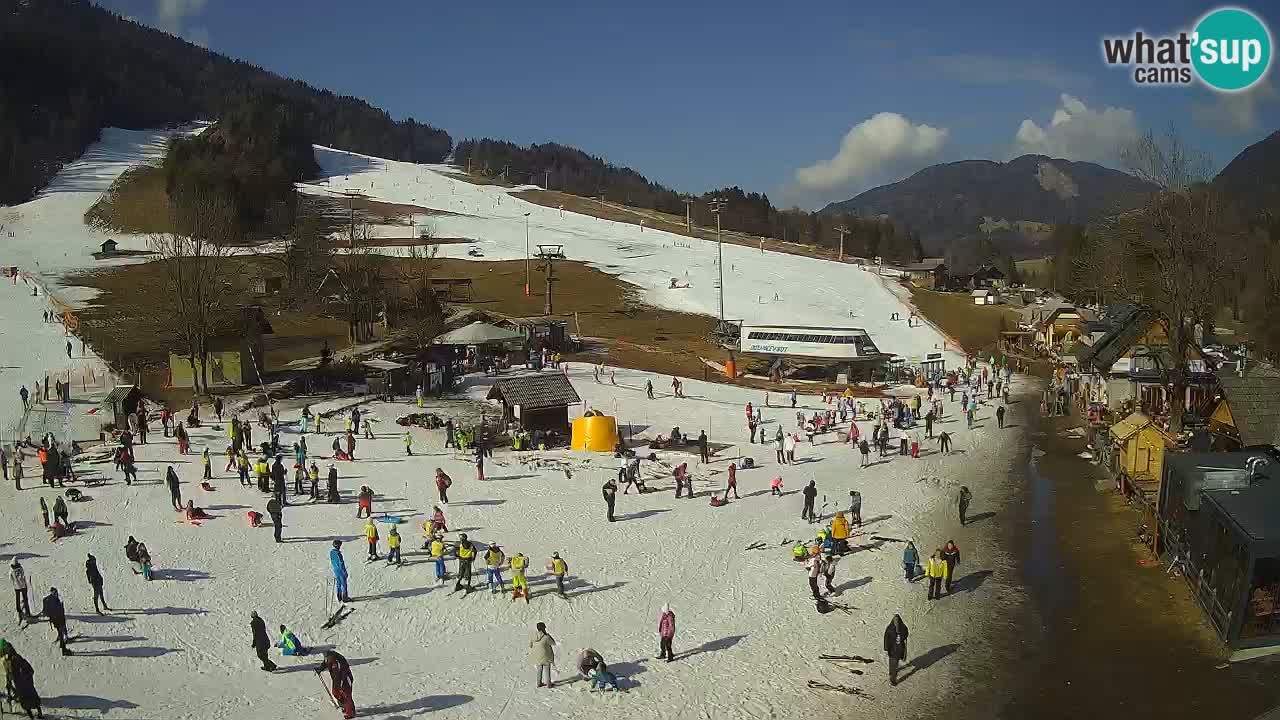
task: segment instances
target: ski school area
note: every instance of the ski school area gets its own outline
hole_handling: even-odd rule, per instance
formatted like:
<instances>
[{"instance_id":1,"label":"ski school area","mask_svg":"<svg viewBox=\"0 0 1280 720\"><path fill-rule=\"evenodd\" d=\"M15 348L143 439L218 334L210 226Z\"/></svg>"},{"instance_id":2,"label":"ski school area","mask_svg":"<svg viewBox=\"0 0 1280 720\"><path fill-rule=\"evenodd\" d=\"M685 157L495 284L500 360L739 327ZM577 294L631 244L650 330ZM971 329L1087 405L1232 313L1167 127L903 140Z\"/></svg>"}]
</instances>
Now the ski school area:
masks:
<instances>
[{"instance_id":1,"label":"ski school area","mask_svg":"<svg viewBox=\"0 0 1280 720\"><path fill-rule=\"evenodd\" d=\"M44 285L96 264L89 251L109 238L83 223L83 214L126 168L159 159L168 133L110 130L36 199L12 210L10 249L32 277L0 284L0 325L10 341L0 345L8 401L0 402L3 431L21 427L23 480L0 507L0 562L20 562L32 615L56 587L67 618L64 654L47 616L0 615L0 636L32 669L31 683L49 717L186 719L278 715L283 707L313 718L340 714L320 664L325 652L341 653L351 670L353 703L358 717L596 718L603 704L625 706L632 717L843 717L854 711L905 720L931 711L983 663L995 604L1018 593L992 537L1007 469L1018 461L1024 402L1010 403L1003 429L984 386L970 418L947 394L932 429L951 438L948 454L918 420L904 432L917 451L863 454L848 441L850 421L868 441L883 409L879 398L863 398L858 420L840 419L835 402L811 394L792 397L732 385L682 380L678 398L669 376L575 363L540 374L561 374L578 398L562 409L564 425L590 414L610 417L635 457L617 458L608 442L589 451L540 444L519 435L520 451L495 442L479 476L474 449L450 447L443 427L401 426L396 420L424 412L455 423L464 441L479 422L514 414L488 398L500 383L539 372L468 373L446 400L387 402L356 394L294 397L274 404L285 483L278 524L272 521L271 450L272 430L240 396L225 396L220 421L206 397L198 407L199 426L186 422L190 408L172 406L171 428L182 422L188 453L161 430L160 406L149 404L147 437L133 437L129 479L115 462L118 439L86 447L67 464L43 446L45 430L65 446L70 424L113 389L85 381L109 376L104 363L77 341L68 357L63 325L45 321ZM857 323L885 352L922 358L943 345L938 331L892 320L908 306L874 274L820 260L726 245L722 268L713 244L534 205L501 188L468 184L451 169L396 163L318 148L328 193L357 189L384 200L427 203L455 214L433 217L438 233L483 239L485 259L520 259L528 237L567 243L574 257L615 272L655 305L711 315L717 305L716 276L726 274L725 303L749 309L754 323ZM930 599L929 581L903 573L905 541L914 540L921 566L950 539L964 553L940 599ZM911 631L896 686L890 686L884 630L896 613ZM72 379L71 403L33 401L31 413L19 404L18 387ZM225 454L233 416L249 426L247 484ZM592 693L577 664L598 655L621 690ZM619 482L610 522L606 483L636 461L646 492ZM429 530L438 519L447 580L438 583ZM971 524L960 525L956 501L962 485L972 490ZM502 588L488 588L486 575L491 551L502 556ZM814 549L848 543L817 567L832 579L812 577ZM472 554L472 592L458 588L460 555ZM98 614L86 564L91 553L103 581ZM529 596L514 597L512 560L521 558ZM305 440L307 477L294 480L295 444ZM925 389L899 386L886 394L910 406ZM332 552L340 540L346 588L337 586ZM538 668L550 649L552 687L539 687ZM124 247L143 250L145 237L111 234ZM398 564L386 561L393 528L400 542ZM333 445L346 452L349 420L354 460L336 460ZM752 443L745 410L750 402L760 421ZM1013 396L1029 392L1029 379L1014 376ZM450 479L446 503L439 493L437 469ZM900 449L904 430L892 427L888 445ZM377 533L376 559L367 560L369 531ZM815 518L802 518L809 483ZM302 428L304 407L323 425ZM688 277L691 287L669 288L672 276ZM55 539L45 520L71 529ZM79 288L61 288L58 295L83 299ZM769 301L760 288L786 287ZM661 639L660 628L670 635L670 662ZM675 427L692 442L671 443ZM708 435L705 462L696 441Z\"/></svg>"},{"instance_id":2,"label":"ski school area","mask_svg":"<svg viewBox=\"0 0 1280 720\"><path fill-rule=\"evenodd\" d=\"M146 445L134 440L136 479L126 485L109 452L86 451L73 467L82 501L67 503L73 533L50 543L38 501L51 505L63 489L46 487L29 449L24 487L4 507L3 553L24 566L34 613L53 586L67 608L70 655L61 655L49 624L8 615L3 636L32 664L46 710L69 717L227 717L283 703L319 717L331 703L314 674L326 649L340 652L351 665L355 706L360 717L499 715L524 718L595 716L599 702L634 704L636 716L695 717L714 710L749 717L832 715L831 695L854 695L850 702L894 716L911 695L933 696L949 687L946 656L910 681L910 652L896 688L889 687L882 643L884 626L898 613L911 629L911 651L919 655L973 630L926 611L934 604L982 603L981 551L965 555L952 593L927 601L925 581L907 582L902 569L904 540L914 538L924 564L932 549L953 538L971 552L954 510L958 487L966 483L975 495L971 519L991 503L986 477L1009 447L994 419L995 402L979 402L973 430L942 392L943 414L933 429L953 436L951 455L921 436L919 457L898 454L897 430L888 456L873 451L869 468L848 440L848 421L808 440L796 419L833 410L821 397L778 397L762 408L763 392L687 379L674 398L666 378L618 367L604 376L587 364L560 370L582 398L572 416L597 408L616 419L623 440L634 449L645 491L619 484L611 523L602 488L623 463L610 452L494 449L478 476L475 450L446 447L445 430L400 426L394 420L420 411L415 403L301 397L277 404L279 445L287 467L297 460L293 444L307 440L306 464L319 467L317 499L308 476L299 490L289 469L278 544L252 466L248 485L227 465L228 425L236 400L226 400L222 422L205 403L186 454L163 432L154 406ZM851 490L861 494L860 512L817 613L805 564L792 559L796 546L819 548L838 511L848 521ZM274 644L282 624L309 653L299 658L270 649L274 672L265 672L251 645L251 611L260 615ZM586 648L600 655L624 695L593 696L576 663ZM539 621L554 640L553 688L537 687L529 639ZM111 610L95 614L84 563L91 552L105 579L104 597ZM663 606L674 612L673 662L656 659ZM445 548L446 582L438 582L428 536L435 515ZM689 439L706 430L710 458L702 463L698 443L658 450L676 426ZM472 591L457 590L462 535L474 548ZM331 559L335 539L341 541L349 603L338 602ZM510 559L526 557L528 598L512 596ZM466 397L482 403L495 379L471 374L462 380ZM501 588L486 585L486 555L493 546L503 555ZM130 537L147 546L149 581L125 555ZM745 405L756 403L766 444L749 443ZM792 461L778 464L776 431L799 436ZM353 407L362 417L351 426L355 460L333 460L333 441L345 452ZM860 435L870 437L880 402L864 399ZM801 519L805 485L814 482L816 523ZM677 498L673 472L683 465L694 494ZM387 541L394 528L400 539L400 563L387 563ZM324 430L302 435L303 402ZM253 466L270 429L252 427ZM451 480L444 504L437 485L437 467ZM329 502L329 466L337 475L338 503ZM376 559L370 559L367 529L377 531ZM176 500L165 476L171 467L179 480ZM210 480L204 481L203 450L210 452ZM732 463L737 489L724 498ZM174 409L172 425L185 420L190 409ZM257 410L239 415L253 427Z\"/></svg>"}]
</instances>

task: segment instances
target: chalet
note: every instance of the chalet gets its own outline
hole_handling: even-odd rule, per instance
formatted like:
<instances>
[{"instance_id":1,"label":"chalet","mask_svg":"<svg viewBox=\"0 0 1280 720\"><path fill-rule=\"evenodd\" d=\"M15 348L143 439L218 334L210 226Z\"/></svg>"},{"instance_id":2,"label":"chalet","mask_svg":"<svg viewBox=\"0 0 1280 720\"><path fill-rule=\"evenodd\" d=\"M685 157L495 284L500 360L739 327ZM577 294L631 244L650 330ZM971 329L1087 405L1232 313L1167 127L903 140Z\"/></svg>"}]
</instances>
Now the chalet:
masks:
<instances>
[{"instance_id":1,"label":"chalet","mask_svg":"<svg viewBox=\"0 0 1280 720\"><path fill-rule=\"evenodd\" d=\"M987 289L976 289L971 292L971 296L975 305L993 305L998 303L999 299L999 295L995 290Z\"/></svg>"},{"instance_id":2,"label":"chalet","mask_svg":"<svg viewBox=\"0 0 1280 720\"><path fill-rule=\"evenodd\" d=\"M104 255L112 254L118 252L118 243L113 239L108 239L100 244L100 253Z\"/></svg>"},{"instance_id":3,"label":"chalet","mask_svg":"<svg viewBox=\"0 0 1280 720\"><path fill-rule=\"evenodd\" d=\"M947 268L943 258L925 258L922 262L905 265L902 269L911 284L917 287L932 289L945 287L947 283Z\"/></svg>"},{"instance_id":4,"label":"chalet","mask_svg":"<svg viewBox=\"0 0 1280 720\"><path fill-rule=\"evenodd\" d=\"M1177 365L1166 324L1152 309L1128 305L1108 308L1105 320L1110 328L1090 344L1080 343L1075 350L1075 357L1093 401L1105 403L1111 410L1118 410L1128 402L1152 416L1161 416L1168 406L1168 371ZM1216 382L1200 349L1193 346L1188 364L1191 375L1185 407L1203 407Z\"/></svg>"},{"instance_id":5,"label":"chalet","mask_svg":"<svg viewBox=\"0 0 1280 720\"><path fill-rule=\"evenodd\" d=\"M981 266L969 276L969 285L971 289L993 289L1002 287L1006 282L1006 275L998 268L993 265L987 264Z\"/></svg>"},{"instance_id":6,"label":"chalet","mask_svg":"<svg viewBox=\"0 0 1280 720\"><path fill-rule=\"evenodd\" d=\"M1040 318L1035 322L1037 329L1037 341L1049 347L1067 346L1087 333L1087 322L1093 318L1093 313L1086 308L1081 308L1066 302L1036 308L1035 312Z\"/></svg>"},{"instance_id":7,"label":"chalet","mask_svg":"<svg viewBox=\"0 0 1280 720\"><path fill-rule=\"evenodd\" d=\"M1240 371L1224 370L1218 373L1220 393L1207 414L1214 449L1233 450L1254 447L1280 446L1280 370L1264 366L1253 366Z\"/></svg>"}]
</instances>

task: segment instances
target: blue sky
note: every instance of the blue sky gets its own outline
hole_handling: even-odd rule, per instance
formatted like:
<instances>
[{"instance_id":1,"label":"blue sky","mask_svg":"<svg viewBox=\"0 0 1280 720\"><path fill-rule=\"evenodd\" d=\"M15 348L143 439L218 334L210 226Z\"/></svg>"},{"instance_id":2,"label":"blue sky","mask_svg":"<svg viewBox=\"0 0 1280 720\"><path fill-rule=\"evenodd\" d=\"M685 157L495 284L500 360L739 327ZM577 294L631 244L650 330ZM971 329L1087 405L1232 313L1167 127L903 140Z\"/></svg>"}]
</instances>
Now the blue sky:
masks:
<instances>
[{"instance_id":1,"label":"blue sky","mask_svg":"<svg viewBox=\"0 0 1280 720\"><path fill-rule=\"evenodd\" d=\"M1126 69L1104 67L1099 49L1102 36L1181 30L1218 5L1177 0L1151 4L1078 0L1069 3L985 2L682 2L612 3L386 0L364 3L315 0L106 0L109 9L291 77L365 99L399 117L411 116L447 129L455 139L489 135L522 143L556 141L578 146L683 191L699 191L730 184L768 193L775 203L815 207L894 180L935 162L972 158L1004 159L1029 151L1118 165L1116 148L1135 132L1175 126L1220 167L1246 146L1280 128L1280 93L1274 68L1264 85L1245 95L1223 96L1199 87L1137 87ZM1280 10L1257 3L1236 5L1258 11L1280 37Z\"/></svg>"}]
</instances>

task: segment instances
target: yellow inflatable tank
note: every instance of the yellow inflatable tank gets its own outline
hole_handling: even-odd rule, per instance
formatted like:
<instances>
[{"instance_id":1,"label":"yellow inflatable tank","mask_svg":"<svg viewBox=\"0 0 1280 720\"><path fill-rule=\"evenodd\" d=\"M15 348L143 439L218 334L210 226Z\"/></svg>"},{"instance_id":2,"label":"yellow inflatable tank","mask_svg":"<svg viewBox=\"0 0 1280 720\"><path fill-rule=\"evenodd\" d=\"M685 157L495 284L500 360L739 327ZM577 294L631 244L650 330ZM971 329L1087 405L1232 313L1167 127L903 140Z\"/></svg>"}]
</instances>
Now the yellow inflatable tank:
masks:
<instances>
[{"instance_id":1,"label":"yellow inflatable tank","mask_svg":"<svg viewBox=\"0 0 1280 720\"><path fill-rule=\"evenodd\" d=\"M619 440L616 420L613 416L596 415L580 417L574 420L572 426L571 448L576 451L605 452L612 452Z\"/></svg>"}]
</instances>

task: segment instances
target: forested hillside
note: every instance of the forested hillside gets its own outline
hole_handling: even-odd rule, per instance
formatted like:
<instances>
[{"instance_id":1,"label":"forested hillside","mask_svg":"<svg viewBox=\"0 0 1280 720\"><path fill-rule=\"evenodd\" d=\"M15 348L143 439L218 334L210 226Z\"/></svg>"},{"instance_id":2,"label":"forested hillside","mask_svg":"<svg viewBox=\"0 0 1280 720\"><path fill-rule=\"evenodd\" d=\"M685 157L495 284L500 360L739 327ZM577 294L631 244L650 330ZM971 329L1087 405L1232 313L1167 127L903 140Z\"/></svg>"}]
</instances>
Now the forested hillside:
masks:
<instances>
[{"instance_id":1,"label":"forested hillside","mask_svg":"<svg viewBox=\"0 0 1280 720\"><path fill-rule=\"evenodd\" d=\"M0 159L0 204L29 200L64 163L76 158L104 127L147 128L203 118L216 119L243 105L246 98L270 97L287 107L299 130L309 141L380 157L417 162L437 162L451 150L451 137L444 131L411 119L396 122L385 112L357 98L337 95L214 53L163 32L123 19L84 0L0 0Z\"/></svg>"},{"instance_id":2,"label":"forested hillside","mask_svg":"<svg viewBox=\"0 0 1280 720\"><path fill-rule=\"evenodd\" d=\"M746 192L735 186L697 194L682 194L649 179L629 167L616 166L576 148L554 143L523 146L489 138L459 141L454 154L457 165L488 177L503 176L510 181L534 183L554 190L587 197L602 197L610 201L684 217L687 199L694 224L714 228L716 220L711 210L711 199L725 200L720 220L724 229L835 249L840 243L839 227L845 227L845 253L850 255L881 256L895 260L914 261L922 254L918 234L880 218L863 218L841 213L813 213L798 209L775 208L765 193Z\"/></svg>"}]
</instances>

